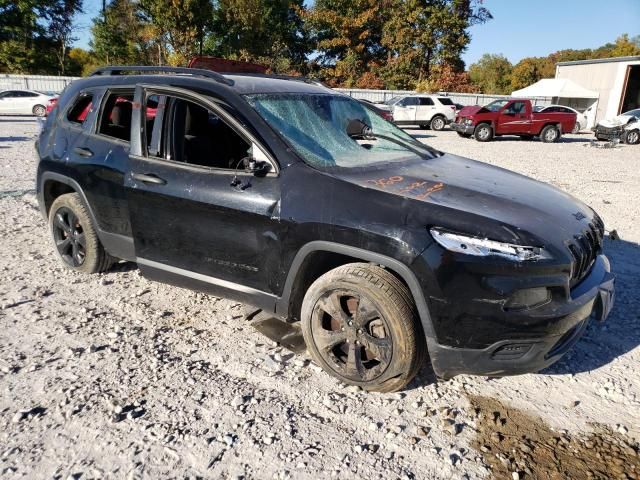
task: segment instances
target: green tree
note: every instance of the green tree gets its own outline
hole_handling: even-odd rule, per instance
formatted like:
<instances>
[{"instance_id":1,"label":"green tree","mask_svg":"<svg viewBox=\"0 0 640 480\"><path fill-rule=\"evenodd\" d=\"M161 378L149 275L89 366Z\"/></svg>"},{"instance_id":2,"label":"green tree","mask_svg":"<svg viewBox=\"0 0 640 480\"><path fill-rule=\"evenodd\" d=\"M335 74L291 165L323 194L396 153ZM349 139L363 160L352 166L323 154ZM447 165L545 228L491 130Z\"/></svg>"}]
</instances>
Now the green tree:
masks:
<instances>
[{"instance_id":1,"label":"green tree","mask_svg":"<svg viewBox=\"0 0 640 480\"><path fill-rule=\"evenodd\" d=\"M507 58L500 54L484 54L479 61L471 65L469 69L469 74L472 82L478 86L483 94L509 94L511 91L511 81L512 65Z\"/></svg>"},{"instance_id":2,"label":"green tree","mask_svg":"<svg viewBox=\"0 0 640 480\"><path fill-rule=\"evenodd\" d=\"M430 80L432 69L437 66L449 66L448 72L463 72L464 64L461 58L471 39L468 28L473 25L486 22L492 18L490 12L482 6L482 2L474 0L393 0L392 10L385 24L382 45L388 49L388 55L383 74L388 83L395 88L412 88L417 84Z\"/></svg>"},{"instance_id":3,"label":"green tree","mask_svg":"<svg viewBox=\"0 0 640 480\"><path fill-rule=\"evenodd\" d=\"M48 32L51 39L55 46L55 56L57 60L59 74L64 76L67 63L67 53L70 47L71 43L77 39L72 36L75 28L74 18L77 14L82 12L82 0L55 0L49 13Z\"/></svg>"},{"instance_id":4,"label":"green tree","mask_svg":"<svg viewBox=\"0 0 640 480\"><path fill-rule=\"evenodd\" d=\"M204 44L205 35L210 27L213 15L211 0L140 0L140 6L145 18L154 28L155 32L161 36L169 47L168 62L174 65L185 65L195 55L201 52ZM154 43L163 42L157 36Z\"/></svg>"},{"instance_id":5,"label":"green tree","mask_svg":"<svg viewBox=\"0 0 640 480\"><path fill-rule=\"evenodd\" d=\"M145 22L138 9L137 3L132 0L113 0L107 7L104 14L94 19L92 30L92 38L90 45L95 56L97 63L101 65L146 63L147 59L144 42L142 40L142 32L146 26Z\"/></svg>"},{"instance_id":6,"label":"green tree","mask_svg":"<svg viewBox=\"0 0 640 480\"><path fill-rule=\"evenodd\" d=\"M306 55L310 51L308 39L303 26L302 16L305 9L303 0L220 0L215 4L211 33L207 40L207 53L225 57L257 62L266 64L272 71L286 73L301 69L306 62Z\"/></svg>"}]
</instances>

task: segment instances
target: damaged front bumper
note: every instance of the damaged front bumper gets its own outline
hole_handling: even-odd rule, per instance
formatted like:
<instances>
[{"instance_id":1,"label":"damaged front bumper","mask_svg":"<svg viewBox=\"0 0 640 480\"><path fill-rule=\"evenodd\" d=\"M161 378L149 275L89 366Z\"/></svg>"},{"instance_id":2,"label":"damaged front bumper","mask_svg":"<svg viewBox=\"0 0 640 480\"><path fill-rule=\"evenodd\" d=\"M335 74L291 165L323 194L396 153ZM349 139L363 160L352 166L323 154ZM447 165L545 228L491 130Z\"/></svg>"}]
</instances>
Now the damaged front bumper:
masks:
<instances>
[{"instance_id":1,"label":"damaged front bumper","mask_svg":"<svg viewBox=\"0 0 640 480\"><path fill-rule=\"evenodd\" d=\"M472 135L474 132L475 126L461 123L458 123L454 122L449 125L452 130L465 135Z\"/></svg>"},{"instance_id":2,"label":"damaged front bumper","mask_svg":"<svg viewBox=\"0 0 640 480\"><path fill-rule=\"evenodd\" d=\"M549 326L551 334L534 336L528 335L526 321L522 326L522 335L512 334L510 338L500 340L484 348L459 348L441 344L434 338L427 338L428 348L434 371L438 377L447 379L459 374L468 374L492 376L507 376L534 372L544 369L557 361L579 340L586 330L590 320L604 321L610 313L615 299L614 276L610 271L609 260L603 255L599 255L596 260L589 275L571 291L571 297L562 308L557 308L557 317L543 318ZM532 315L531 320L533 324L540 320ZM562 325L562 330L558 332L557 325Z\"/></svg>"}]
</instances>

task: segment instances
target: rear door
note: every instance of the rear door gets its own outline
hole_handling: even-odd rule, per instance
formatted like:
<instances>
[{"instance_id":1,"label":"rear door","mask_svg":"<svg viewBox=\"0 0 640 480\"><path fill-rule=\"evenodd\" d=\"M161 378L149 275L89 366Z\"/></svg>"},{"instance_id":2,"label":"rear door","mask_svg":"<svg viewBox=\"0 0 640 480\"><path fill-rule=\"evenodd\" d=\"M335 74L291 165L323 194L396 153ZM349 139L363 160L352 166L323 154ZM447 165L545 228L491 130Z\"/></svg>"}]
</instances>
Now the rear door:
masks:
<instances>
[{"instance_id":1,"label":"rear door","mask_svg":"<svg viewBox=\"0 0 640 480\"><path fill-rule=\"evenodd\" d=\"M498 118L498 124L496 129L496 133L501 134L526 134L530 132L532 124L530 108L528 102L520 101L513 101L506 105L500 112Z\"/></svg>"},{"instance_id":2,"label":"rear door","mask_svg":"<svg viewBox=\"0 0 640 480\"><path fill-rule=\"evenodd\" d=\"M178 88L139 87L136 98L140 98L141 153L130 156L130 168L125 179L137 260L143 274L150 278L237 299L264 308L274 309L275 297L269 287L269 279L278 268L280 233L279 210L280 188L277 164L255 138L244 129L229 110L205 97ZM269 166L269 173L254 174L244 172L243 159L249 157L264 160Z\"/></svg>"},{"instance_id":3,"label":"rear door","mask_svg":"<svg viewBox=\"0 0 640 480\"><path fill-rule=\"evenodd\" d=\"M394 122L399 123L410 124L414 124L416 120L416 111L419 104L419 101L417 97L409 96L404 98L395 104L393 108L393 114Z\"/></svg>"}]
</instances>

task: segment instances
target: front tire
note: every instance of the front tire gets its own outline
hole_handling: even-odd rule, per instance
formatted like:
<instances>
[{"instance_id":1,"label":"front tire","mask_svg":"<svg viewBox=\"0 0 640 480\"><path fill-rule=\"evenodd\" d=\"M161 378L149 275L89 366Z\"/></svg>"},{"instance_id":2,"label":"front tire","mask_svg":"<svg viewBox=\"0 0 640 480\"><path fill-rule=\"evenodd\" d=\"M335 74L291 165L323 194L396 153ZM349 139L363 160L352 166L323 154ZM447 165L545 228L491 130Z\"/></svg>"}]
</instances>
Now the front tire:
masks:
<instances>
[{"instance_id":1,"label":"front tire","mask_svg":"<svg viewBox=\"0 0 640 480\"><path fill-rule=\"evenodd\" d=\"M72 270L85 273L96 273L104 271L110 267L114 260L104 249L98 237L87 209L78 193L69 193L56 198L49 211L49 226L56 252L65 265Z\"/></svg>"},{"instance_id":2,"label":"front tire","mask_svg":"<svg viewBox=\"0 0 640 480\"><path fill-rule=\"evenodd\" d=\"M474 138L478 141L483 142L487 142L492 140L494 136L494 132L492 127L488 124L484 123L477 126L474 131Z\"/></svg>"},{"instance_id":3,"label":"front tire","mask_svg":"<svg viewBox=\"0 0 640 480\"><path fill-rule=\"evenodd\" d=\"M44 117L46 113L46 109L45 106L41 105L35 105L32 110L32 112L35 116L40 117Z\"/></svg>"},{"instance_id":4,"label":"front tire","mask_svg":"<svg viewBox=\"0 0 640 480\"><path fill-rule=\"evenodd\" d=\"M622 142L631 145L635 145L639 143L640 143L640 130L627 130L629 131L625 131L622 137Z\"/></svg>"},{"instance_id":5,"label":"front tire","mask_svg":"<svg viewBox=\"0 0 640 480\"><path fill-rule=\"evenodd\" d=\"M560 132L556 126L552 125L546 125L542 130L540 134L540 139L545 143L553 143L557 142L560 137Z\"/></svg>"},{"instance_id":6,"label":"front tire","mask_svg":"<svg viewBox=\"0 0 640 480\"><path fill-rule=\"evenodd\" d=\"M430 126L434 131L441 131L445 128L446 124L446 123L445 119L441 116L438 115L431 119Z\"/></svg>"},{"instance_id":7,"label":"front tire","mask_svg":"<svg viewBox=\"0 0 640 480\"><path fill-rule=\"evenodd\" d=\"M378 266L364 263L345 264L319 277L307 291L303 302L301 315L303 336L313 360L332 376L347 384L356 385L368 391L390 392L401 389L410 382L424 362L426 348L423 335L418 325L416 310L407 287L388 271Z\"/></svg>"}]
</instances>

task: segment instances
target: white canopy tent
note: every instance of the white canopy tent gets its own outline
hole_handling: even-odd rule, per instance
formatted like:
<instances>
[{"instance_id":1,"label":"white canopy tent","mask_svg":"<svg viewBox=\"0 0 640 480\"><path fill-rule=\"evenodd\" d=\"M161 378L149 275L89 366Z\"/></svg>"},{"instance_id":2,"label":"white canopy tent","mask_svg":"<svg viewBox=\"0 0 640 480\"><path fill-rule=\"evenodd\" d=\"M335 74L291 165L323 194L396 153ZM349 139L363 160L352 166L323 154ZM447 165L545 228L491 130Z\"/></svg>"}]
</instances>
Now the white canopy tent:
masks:
<instances>
[{"instance_id":1,"label":"white canopy tent","mask_svg":"<svg viewBox=\"0 0 640 480\"><path fill-rule=\"evenodd\" d=\"M512 92L512 96L521 98L538 97L552 97L551 104L565 105L573 108L584 114L587 120L587 128L593 127L595 121L595 117L599 96L599 92L587 89L569 79L553 78L555 79L543 79L527 87Z\"/></svg>"}]
</instances>

